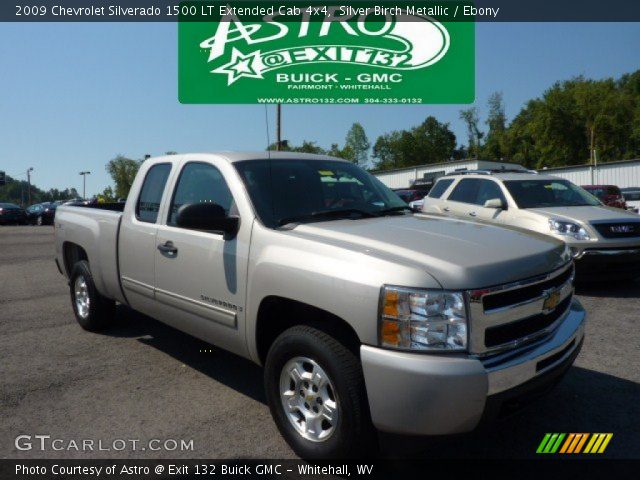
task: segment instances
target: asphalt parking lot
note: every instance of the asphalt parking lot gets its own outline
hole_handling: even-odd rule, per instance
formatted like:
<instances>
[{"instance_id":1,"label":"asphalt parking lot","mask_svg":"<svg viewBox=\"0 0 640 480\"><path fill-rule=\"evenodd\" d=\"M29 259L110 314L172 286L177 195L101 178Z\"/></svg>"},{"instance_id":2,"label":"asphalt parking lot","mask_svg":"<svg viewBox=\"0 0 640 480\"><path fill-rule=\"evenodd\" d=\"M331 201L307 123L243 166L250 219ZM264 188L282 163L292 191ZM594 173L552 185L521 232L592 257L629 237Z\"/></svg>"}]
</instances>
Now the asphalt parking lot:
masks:
<instances>
[{"instance_id":1,"label":"asphalt parking lot","mask_svg":"<svg viewBox=\"0 0 640 480\"><path fill-rule=\"evenodd\" d=\"M0 458L291 458L295 456L280 436L270 416L262 389L261 368L121 306L118 310L116 326L103 334L86 333L75 323L66 284L53 263L53 227L0 227ZM470 457L511 458L534 457L536 447L546 432L613 432L606 457L640 458L640 323L640 282L631 284L590 286L577 292L589 314L586 340L579 358L562 383L550 395L518 415L492 425L490 429L454 439L428 440L402 439L408 449L394 441L390 450L414 450L413 457ZM139 449L149 440L193 440L193 450L156 451L127 449L84 452L66 448L69 440L103 440L102 448L111 447L114 439L137 439ZM25 451L16 450L14 443L18 435L45 435L65 440L62 451L32 449Z\"/></svg>"}]
</instances>

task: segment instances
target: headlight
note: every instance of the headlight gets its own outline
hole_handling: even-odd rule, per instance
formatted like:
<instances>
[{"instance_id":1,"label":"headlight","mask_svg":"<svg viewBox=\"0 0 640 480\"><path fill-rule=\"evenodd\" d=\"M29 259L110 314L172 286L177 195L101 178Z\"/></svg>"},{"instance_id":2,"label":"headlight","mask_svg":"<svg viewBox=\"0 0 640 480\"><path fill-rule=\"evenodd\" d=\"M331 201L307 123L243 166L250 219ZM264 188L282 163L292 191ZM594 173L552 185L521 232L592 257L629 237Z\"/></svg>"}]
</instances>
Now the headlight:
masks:
<instances>
[{"instance_id":1,"label":"headlight","mask_svg":"<svg viewBox=\"0 0 640 480\"><path fill-rule=\"evenodd\" d=\"M590 236L583 226L578 224L554 219L550 219L549 222L550 230L554 233L565 236L569 236L574 238L578 240L590 240Z\"/></svg>"},{"instance_id":2,"label":"headlight","mask_svg":"<svg viewBox=\"0 0 640 480\"><path fill-rule=\"evenodd\" d=\"M467 350L467 316L463 292L448 292L440 290L424 290L386 286L382 288L381 308L379 322L379 336L381 346L408 350L455 351Z\"/></svg>"}]
</instances>

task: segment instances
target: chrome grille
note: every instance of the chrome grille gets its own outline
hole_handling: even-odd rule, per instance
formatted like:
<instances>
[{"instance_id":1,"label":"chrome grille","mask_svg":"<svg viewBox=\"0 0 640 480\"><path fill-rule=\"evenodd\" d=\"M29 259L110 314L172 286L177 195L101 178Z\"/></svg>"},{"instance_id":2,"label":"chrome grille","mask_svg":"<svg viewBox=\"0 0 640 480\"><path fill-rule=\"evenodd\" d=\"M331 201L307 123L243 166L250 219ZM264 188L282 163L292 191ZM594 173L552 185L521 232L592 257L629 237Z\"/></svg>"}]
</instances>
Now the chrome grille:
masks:
<instances>
[{"instance_id":1,"label":"chrome grille","mask_svg":"<svg viewBox=\"0 0 640 480\"><path fill-rule=\"evenodd\" d=\"M633 222L598 223L593 222L592 225L604 238L627 238L640 237L640 222L635 221Z\"/></svg>"},{"instance_id":2,"label":"chrome grille","mask_svg":"<svg viewBox=\"0 0 640 480\"><path fill-rule=\"evenodd\" d=\"M490 288L467 291L470 309L470 351L475 354L484 355L516 347L533 341L553 331L569 309L573 293L574 268L571 262L557 270L531 279Z\"/></svg>"}]
</instances>

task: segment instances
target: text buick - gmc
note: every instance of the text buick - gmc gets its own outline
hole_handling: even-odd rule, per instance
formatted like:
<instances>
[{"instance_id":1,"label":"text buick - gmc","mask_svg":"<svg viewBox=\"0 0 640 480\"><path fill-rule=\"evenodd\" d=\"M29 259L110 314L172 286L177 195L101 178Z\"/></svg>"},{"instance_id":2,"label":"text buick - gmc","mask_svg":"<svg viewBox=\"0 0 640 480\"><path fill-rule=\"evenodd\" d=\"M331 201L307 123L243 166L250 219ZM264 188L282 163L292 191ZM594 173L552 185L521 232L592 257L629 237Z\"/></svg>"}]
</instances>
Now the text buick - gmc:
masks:
<instances>
[{"instance_id":1,"label":"text buick - gmc","mask_svg":"<svg viewBox=\"0 0 640 480\"><path fill-rule=\"evenodd\" d=\"M549 389L573 363L583 343L585 312L573 295L574 268L570 251L561 241L540 234L432 214L415 214L399 197L370 174L350 162L326 156L279 152L174 155L148 159L141 165L125 205L61 206L55 217L56 263L69 282L71 299L77 322L88 331L108 327L118 302L264 366L265 389L272 415L285 439L299 455L308 458L357 456L375 450L376 430L402 434L435 435L469 432L490 418Z\"/></svg>"}]
</instances>

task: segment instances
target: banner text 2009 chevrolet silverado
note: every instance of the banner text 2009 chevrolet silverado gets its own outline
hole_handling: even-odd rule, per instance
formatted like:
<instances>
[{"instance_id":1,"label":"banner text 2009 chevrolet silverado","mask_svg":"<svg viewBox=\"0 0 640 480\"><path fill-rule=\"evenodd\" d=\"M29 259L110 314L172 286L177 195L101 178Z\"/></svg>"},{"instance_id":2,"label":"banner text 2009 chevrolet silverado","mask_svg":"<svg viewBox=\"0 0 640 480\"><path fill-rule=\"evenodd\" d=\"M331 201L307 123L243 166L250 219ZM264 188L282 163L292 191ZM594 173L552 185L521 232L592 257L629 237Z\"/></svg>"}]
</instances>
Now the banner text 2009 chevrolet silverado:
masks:
<instances>
[{"instance_id":1,"label":"banner text 2009 chevrolet silverado","mask_svg":"<svg viewBox=\"0 0 640 480\"><path fill-rule=\"evenodd\" d=\"M176 155L146 160L141 166L123 211L74 206L59 207L55 221L57 264L69 280L72 303L79 324L89 331L108 326L117 301L188 333L263 365L267 397L273 417L284 437L298 454L307 458L354 456L374 450L375 429L402 434L442 435L472 431L489 413L511 408L550 387L573 362L583 342L585 313L573 294L573 267L570 252L561 242L546 236L435 215L414 215L396 195L359 167L335 158L294 153L265 152Z\"/></svg>"}]
</instances>

